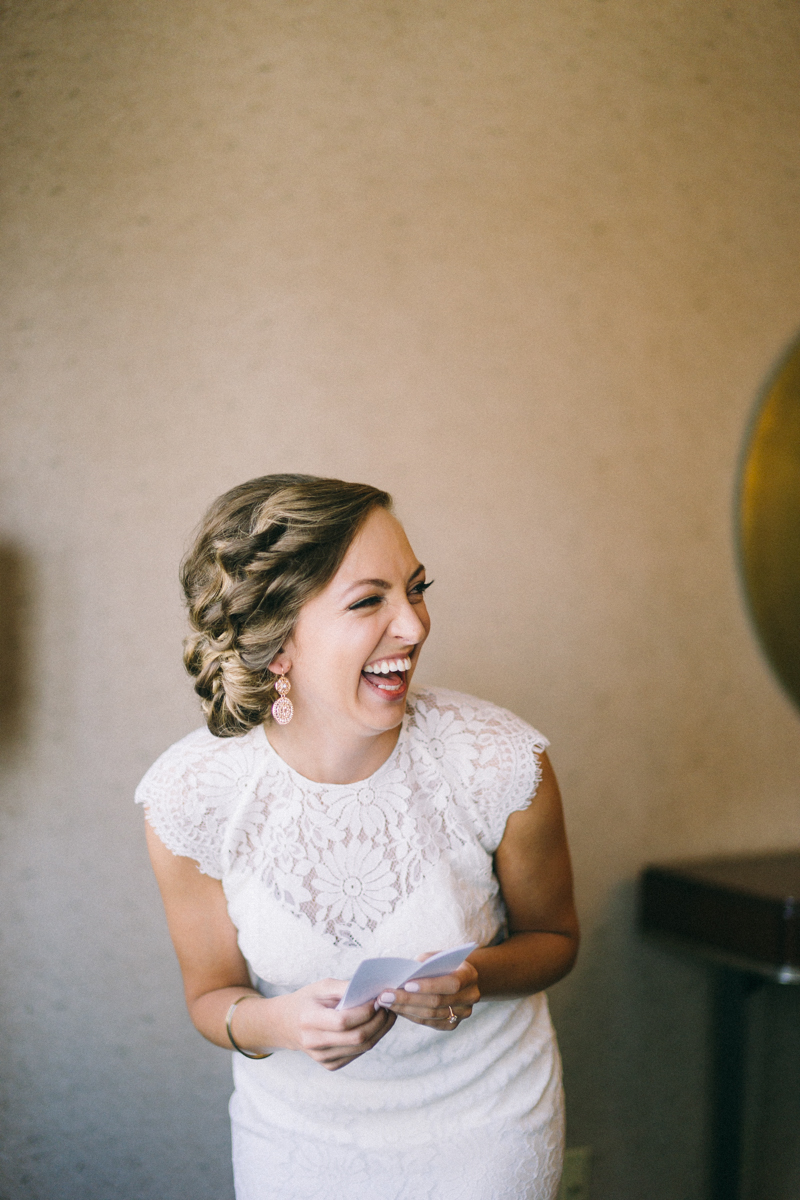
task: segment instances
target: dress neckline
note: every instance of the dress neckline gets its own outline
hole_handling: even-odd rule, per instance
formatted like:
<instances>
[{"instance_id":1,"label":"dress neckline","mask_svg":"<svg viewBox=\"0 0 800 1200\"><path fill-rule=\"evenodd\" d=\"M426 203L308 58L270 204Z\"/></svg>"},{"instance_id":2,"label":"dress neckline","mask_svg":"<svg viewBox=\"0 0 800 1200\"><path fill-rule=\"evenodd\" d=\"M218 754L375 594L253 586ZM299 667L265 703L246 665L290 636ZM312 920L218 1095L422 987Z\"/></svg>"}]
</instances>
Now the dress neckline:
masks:
<instances>
[{"instance_id":1,"label":"dress neckline","mask_svg":"<svg viewBox=\"0 0 800 1200\"><path fill-rule=\"evenodd\" d=\"M407 738L413 698L409 693L396 744L387 759L369 776L351 783L340 784L315 781L303 775L288 764L273 747L267 736L265 726L261 723L255 730L257 742L261 744L270 759L301 788L313 787L329 791L340 792L360 788L366 785L374 785L382 774L393 767Z\"/></svg>"}]
</instances>

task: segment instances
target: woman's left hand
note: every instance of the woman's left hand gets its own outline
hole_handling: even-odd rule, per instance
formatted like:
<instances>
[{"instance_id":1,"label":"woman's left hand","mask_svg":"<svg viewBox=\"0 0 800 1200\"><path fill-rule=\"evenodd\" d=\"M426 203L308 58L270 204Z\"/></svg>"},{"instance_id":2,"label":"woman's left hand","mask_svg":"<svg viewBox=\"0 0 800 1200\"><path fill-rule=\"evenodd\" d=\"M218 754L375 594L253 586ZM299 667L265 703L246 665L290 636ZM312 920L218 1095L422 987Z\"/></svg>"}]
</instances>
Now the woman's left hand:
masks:
<instances>
[{"instance_id":1,"label":"woman's left hand","mask_svg":"<svg viewBox=\"0 0 800 1200\"><path fill-rule=\"evenodd\" d=\"M441 1031L453 1031L465 1019L471 1015L473 1006L480 998L477 969L467 960L456 971L444 976L412 981L400 988L382 993L375 1005L387 1008L399 1016Z\"/></svg>"}]
</instances>

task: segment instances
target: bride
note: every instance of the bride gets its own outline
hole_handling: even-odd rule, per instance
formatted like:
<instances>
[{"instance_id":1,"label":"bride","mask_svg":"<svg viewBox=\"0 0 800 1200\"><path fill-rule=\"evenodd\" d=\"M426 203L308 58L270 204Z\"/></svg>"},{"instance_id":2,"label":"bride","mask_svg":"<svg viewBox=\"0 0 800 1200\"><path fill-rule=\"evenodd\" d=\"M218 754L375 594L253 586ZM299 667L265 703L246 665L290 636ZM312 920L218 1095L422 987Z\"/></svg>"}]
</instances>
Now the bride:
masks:
<instances>
[{"instance_id":1,"label":"bride","mask_svg":"<svg viewBox=\"0 0 800 1200\"><path fill-rule=\"evenodd\" d=\"M235 1051L231 1112L236 1200L553 1200L558 1187L563 1147L563 1108L559 1057L543 991L571 970L579 940L561 804L544 737L511 713L490 703L440 688L410 689L430 623L424 595L430 584L383 492L369 486L299 475L276 475L254 479L221 496L210 508L181 570L191 626L185 658L208 723L165 752L136 790L193 1023L208 1041ZM480 946L453 973L406 984L356 1008L336 1009L360 960L383 955L421 958L468 941Z\"/></svg>"}]
</instances>

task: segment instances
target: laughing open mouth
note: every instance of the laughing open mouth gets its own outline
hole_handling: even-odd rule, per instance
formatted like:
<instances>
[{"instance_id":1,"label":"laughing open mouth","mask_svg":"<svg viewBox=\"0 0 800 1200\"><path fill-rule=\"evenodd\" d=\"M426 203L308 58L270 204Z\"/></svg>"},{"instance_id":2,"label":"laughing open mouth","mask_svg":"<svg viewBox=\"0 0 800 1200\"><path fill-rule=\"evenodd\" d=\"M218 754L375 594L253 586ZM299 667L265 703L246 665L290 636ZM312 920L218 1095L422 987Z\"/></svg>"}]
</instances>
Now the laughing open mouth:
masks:
<instances>
[{"instance_id":1,"label":"laughing open mouth","mask_svg":"<svg viewBox=\"0 0 800 1200\"><path fill-rule=\"evenodd\" d=\"M411 659L405 656L394 659L387 659L369 664L362 669L362 676L367 684L384 694L388 698L402 695L407 689L407 673L411 668Z\"/></svg>"}]
</instances>

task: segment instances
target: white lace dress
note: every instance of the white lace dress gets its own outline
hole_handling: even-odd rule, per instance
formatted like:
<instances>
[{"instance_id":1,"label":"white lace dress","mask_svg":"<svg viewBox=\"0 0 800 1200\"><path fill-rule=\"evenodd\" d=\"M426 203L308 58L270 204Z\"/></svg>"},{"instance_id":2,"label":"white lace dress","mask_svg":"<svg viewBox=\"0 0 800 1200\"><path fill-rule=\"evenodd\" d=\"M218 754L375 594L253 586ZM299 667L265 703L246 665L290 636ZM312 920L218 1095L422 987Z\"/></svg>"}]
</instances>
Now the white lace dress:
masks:
<instances>
[{"instance_id":1,"label":"white lace dress","mask_svg":"<svg viewBox=\"0 0 800 1200\"><path fill-rule=\"evenodd\" d=\"M384 955L411 957L474 940L483 946L503 935L504 913L491 860L510 813L526 807L537 788L545 738L505 709L445 689L424 689L411 696L397 745L388 760L369 779L348 786L312 783L294 771L273 751L261 726L238 738L218 739L200 728L159 757L135 793L160 839L175 853L196 859L202 872L221 880L241 948L257 986L266 995L280 994L327 977L348 979L362 958ZM235 1089L231 1102L236 1200L553 1200L558 1187L563 1149L563 1108L559 1057L544 994L520 1000L481 1001L454 1032L441 1032L400 1019L375 1048L340 1071L330 1073L299 1051L278 1051L260 1062L233 1055Z\"/></svg>"}]
</instances>

